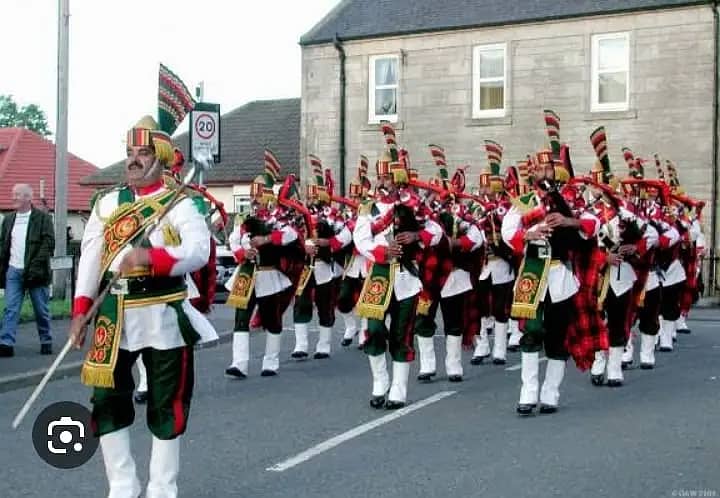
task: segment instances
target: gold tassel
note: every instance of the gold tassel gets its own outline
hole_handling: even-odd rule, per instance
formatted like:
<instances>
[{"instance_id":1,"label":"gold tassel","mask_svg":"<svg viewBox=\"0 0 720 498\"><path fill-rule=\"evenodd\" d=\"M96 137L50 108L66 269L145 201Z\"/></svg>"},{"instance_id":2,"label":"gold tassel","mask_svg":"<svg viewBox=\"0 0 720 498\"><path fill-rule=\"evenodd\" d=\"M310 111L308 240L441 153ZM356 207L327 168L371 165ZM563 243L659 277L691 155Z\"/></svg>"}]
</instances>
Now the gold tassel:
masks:
<instances>
[{"instance_id":1,"label":"gold tassel","mask_svg":"<svg viewBox=\"0 0 720 498\"><path fill-rule=\"evenodd\" d=\"M99 369L89 365L87 363L83 365L81 372L81 382L85 385L93 387L108 388L115 388L114 379L114 369Z\"/></svg>"}]
</instances>

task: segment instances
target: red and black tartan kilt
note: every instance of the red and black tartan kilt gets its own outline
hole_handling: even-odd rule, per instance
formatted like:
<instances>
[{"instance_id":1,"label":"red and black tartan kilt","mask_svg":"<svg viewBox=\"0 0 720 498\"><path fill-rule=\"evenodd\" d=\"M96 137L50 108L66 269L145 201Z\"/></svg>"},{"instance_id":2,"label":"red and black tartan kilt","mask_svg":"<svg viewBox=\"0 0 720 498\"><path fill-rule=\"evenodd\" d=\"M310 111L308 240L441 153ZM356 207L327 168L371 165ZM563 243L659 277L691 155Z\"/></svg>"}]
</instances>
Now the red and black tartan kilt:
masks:
<instances>
[{"instance_id":1,"label":"red and black tartan kilt","mask_svg":"<svg viewBox=\"0 0 720 498\"><path fill-rule=\"evenodd\" d=\"M573 303L576 309L576 319L569 327L565 344L567 350L573 358L578 368L582 371L589 369L594 361L596 351L609 349L609 332L598 308L598 293L602 265L605 259L604 253L597 247L587 246L585 249L573 254L574 268L575 274L580 283L580 288L573 298Z\"/></svg>"}]
</instances>

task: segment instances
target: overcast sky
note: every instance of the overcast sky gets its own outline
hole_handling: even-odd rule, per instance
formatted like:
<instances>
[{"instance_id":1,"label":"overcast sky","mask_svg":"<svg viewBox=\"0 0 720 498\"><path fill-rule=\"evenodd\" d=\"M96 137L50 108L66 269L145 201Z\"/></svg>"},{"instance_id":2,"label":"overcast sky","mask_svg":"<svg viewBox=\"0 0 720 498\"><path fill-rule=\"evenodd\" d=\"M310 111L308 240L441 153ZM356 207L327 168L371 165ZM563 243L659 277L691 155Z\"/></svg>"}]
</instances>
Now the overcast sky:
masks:
<instances>
[{"instance_id":1,"label":"overcast sky","mask_svg":"<svg viewBox=\"0 0 720 498\"><path fill-rule=\"evenodd\" d=\"M125 131L146 113L156 117L158 64L163 62L182 79L192 92L199 81L205 81L205 101L220 103L223 114L251 100L300 96L301 62L298 40L340 1L334 0L70 0L69 145L70 151L102 168L123 157ZM36 103L46 111L52 132L56 130L57 0L2 0L0 36L0 94L12 94L20 104ZM187 131L187 126L184 122L177 132Z\"/></svg>"}]
</instances>

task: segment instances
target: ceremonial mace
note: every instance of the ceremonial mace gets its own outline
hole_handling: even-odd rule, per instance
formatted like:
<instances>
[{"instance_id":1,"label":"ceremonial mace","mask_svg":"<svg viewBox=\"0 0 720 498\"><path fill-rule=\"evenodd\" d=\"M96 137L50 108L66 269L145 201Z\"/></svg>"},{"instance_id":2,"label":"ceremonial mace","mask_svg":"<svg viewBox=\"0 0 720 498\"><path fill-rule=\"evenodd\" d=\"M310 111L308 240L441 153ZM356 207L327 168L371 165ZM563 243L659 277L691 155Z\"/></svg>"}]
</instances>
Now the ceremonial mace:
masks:
<instances>
[{"instance_id":1,"label":"ceremonial mace","mask_svg":"<svg viewBox=\"0 0 720 498\"><path fill-rule=\"evenodd\" d=\"M190 170L185 177L182 184L178 187L158 218L144 233L139 245L148 241L150 236L170 210L182 200L181 195L199 173L209 170L212 164L213 158L208 148L204 148L193 152L193 163ZM12 422L12 428L16 429L25 417L51 377L72 347L73 337L69 337L64 347L55 359L42 379ZM120 272L116 272L113 277L100 293L85 316L85 321L83 328L88 326L97 312L102 302L108 293L121 277ZM158 162L145 174L146 178L152 170L160 166Z\"/></svg>"}]
</instances>

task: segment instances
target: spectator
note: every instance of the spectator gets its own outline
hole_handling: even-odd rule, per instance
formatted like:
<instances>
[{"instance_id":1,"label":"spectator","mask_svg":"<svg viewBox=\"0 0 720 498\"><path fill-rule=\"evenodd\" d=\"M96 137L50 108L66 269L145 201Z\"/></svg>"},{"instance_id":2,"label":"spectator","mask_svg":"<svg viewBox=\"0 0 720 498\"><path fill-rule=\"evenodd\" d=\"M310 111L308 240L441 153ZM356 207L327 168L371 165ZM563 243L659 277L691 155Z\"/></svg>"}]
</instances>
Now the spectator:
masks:
<instances>
[{"instance_id":1,"label":"spectator","mask_svg":"<svg viewBox=\"0 0 720 498\"><path fill-rule=\"evenodd\" d=\"M15 211L5 216L0 229L0 288L5 288L5 307L0 335L0 357L9 357L14 355L14 347L21 307L26 292L30 293L41 345L40 354L52 354L52 338L50 330L49 297L49 285L51 280L50 259L54 249L53 223L50 216L32 205L32 188L26 184L16 184L13 188L13 198Z\"/></svg>"}]
</instances>

